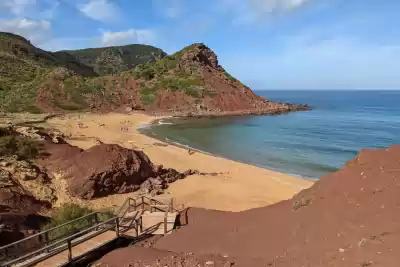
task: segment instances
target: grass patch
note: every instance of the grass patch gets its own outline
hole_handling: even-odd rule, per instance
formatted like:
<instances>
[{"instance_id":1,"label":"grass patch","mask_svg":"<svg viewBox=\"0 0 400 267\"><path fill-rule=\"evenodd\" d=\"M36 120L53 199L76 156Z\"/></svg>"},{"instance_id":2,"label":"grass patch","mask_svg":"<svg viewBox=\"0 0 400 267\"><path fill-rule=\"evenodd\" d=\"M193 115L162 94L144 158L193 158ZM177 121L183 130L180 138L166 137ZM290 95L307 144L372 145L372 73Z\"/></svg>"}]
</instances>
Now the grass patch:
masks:
<instances>
[{"instance_id":1,"label":"grass patch","mask_svg":"<svg viewBox=\"0 0 400 267\"><path fill-rule=\"evenodd\" d=\"M75 222L61 227L56 229L49 232L49 237L50 241L60 239L79 232L83 230L93 226L97 223L103 222L115 216L110 212L106 213L98 213ZM53 212L51 222L43 226L41 230L47 230L53 228L84 216L93 213L94 210L71 203L64 204Z\"/></svg>"},{"instance_id":2,"label":"grass patch","mask_svg":"<svg viewBox=\"0 0 400 267\"><path fill-rule=\"evenodd\" d=\"M185 94L189 95L193 97L198 98L201 96L201 93L199 89L193 86L189 86L184 89Z\"/></svg>"},{"instance_id":3,"label":"grass patch","mask_svg":"<svg viewBox=\"0 0 400 267\"><path fill-rule=\"evenodd\" d=\"M76 204L68 203L64 204L53 212L51 222L45 225L41 230L46 230L63 224L78 218L92 213L92 210L78 205ZM49 232L49 239L54 240L59 239L78 232L84 229L89 227L95 223L95 216L89 216L89 217L67 225L59 228L55 230Z\"/></svg>"}]
</instances>

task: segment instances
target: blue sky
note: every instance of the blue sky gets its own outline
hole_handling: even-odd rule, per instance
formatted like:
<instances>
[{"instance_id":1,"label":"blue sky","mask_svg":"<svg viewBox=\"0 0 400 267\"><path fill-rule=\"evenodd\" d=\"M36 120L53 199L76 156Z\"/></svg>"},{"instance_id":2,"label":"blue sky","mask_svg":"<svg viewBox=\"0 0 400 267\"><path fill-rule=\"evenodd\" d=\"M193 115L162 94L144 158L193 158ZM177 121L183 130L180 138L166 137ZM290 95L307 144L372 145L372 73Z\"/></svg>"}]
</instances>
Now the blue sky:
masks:
<instances>
[{"instance_id":1,"label":"blue sky","mask_svg":"<svg viewBox=\"0 0 400 267\"><path fill-rule=\"evenodd\" d=\"M200 1L196 0L0 0L0 30L13 32L24 36L43 49L54 51L58 50L142 43L154 45L170 53L194 42L204 42L218 54L221 65L229 72L255 89L400 89L400 15L400 0L204 0Z\"/></svg>"}]
</instances>

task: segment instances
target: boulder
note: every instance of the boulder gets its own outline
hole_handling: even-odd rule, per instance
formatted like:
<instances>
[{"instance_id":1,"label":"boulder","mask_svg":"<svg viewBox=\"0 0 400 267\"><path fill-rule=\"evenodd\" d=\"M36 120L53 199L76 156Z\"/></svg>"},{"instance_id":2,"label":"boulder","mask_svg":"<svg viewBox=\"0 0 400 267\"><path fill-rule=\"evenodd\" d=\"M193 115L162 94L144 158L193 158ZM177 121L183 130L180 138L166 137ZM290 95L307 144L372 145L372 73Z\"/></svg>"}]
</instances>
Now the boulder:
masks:
<instances>
[{"instance_id":1,"label":"boulder","mask_svg":"<svg viewBox=\"0 0 400 267\"><path fill-rule=\"evenodd\" d=\"M148 178L157 176L156 169L150 160L143 152L127 149L114 144L100 144L89 149L69 159L63 164L68 184L69 191L73 196L77 196L81 198L88 199L110 195L110 194L131 192L137 190L142 183Z\"/></svg>"},{"instance_id":2,"label":"boulder","mask_svg":"<svg viewBox=\"0 0 400 267\"><path fill-rule=\"evenodd\" d=\"M45 167L52 173L62 173L67 182L69 193L73 196L85 199L91 199L108 196L114 194L134 192L140 189L141 193L161 194L168 186L168 184L197 172L193 171L181 173L173 169L165 168L161 165L154 165L143 151L139 151L122 147L115 144L106 144L99 142L94 146L84 151L82 151L67 144L56 144L48 142L44 145L46 153L50 155L46 160L41 162L41 168Z\"/></svg>"}]
</instances>

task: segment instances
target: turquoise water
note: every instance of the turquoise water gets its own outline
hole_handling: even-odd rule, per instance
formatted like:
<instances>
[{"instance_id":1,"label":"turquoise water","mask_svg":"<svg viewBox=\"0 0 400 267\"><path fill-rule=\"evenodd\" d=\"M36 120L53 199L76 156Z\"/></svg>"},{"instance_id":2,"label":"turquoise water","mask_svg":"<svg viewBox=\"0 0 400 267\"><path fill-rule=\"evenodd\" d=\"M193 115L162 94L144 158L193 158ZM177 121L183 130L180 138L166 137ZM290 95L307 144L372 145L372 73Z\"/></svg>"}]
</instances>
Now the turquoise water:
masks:
<instances>
[{"instance_id":1,"label":"turquoise water","mask_svg":"<svg viewBox=\"0 0 400 267\"><path fill-rule=\"evenodd\" d=\"M361 148L380 148L395 144L400 144L400 91L258 91L257 93L269 99L287 102L308 104L316 108L311 111L294 113L278 116L258 116L221 118L181 119L164 120L159 124L141 130L145 133L170 142L174 142L207 152L235 160L278 171L310 178L317 178L342 167L347 160L354 158Z\"/></svg>"}]
</instances>

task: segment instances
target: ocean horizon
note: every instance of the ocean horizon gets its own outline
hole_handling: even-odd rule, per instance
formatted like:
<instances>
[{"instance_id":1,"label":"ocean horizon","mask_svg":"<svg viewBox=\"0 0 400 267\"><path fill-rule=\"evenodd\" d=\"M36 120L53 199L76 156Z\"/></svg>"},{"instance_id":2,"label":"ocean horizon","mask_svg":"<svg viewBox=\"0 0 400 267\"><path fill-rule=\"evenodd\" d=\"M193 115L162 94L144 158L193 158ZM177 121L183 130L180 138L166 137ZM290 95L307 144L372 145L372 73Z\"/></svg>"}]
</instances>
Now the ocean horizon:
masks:
<instances>
[{"instance_id":1,"label":"ocean horizon","mask_svg":"<svg viewBox=\"0 0 400 267\"><path fill-rule=\"evenodd\" d=\"M178 145L195 149L218 156L276 171L306 178L317 179L344 166L347 161L355 157L362 148L381 148L400 143L400 91L391 90L257 90L256 93L270 100L300 104L309 104L314 110L297 112L276 116L245 116L206 118L178 118L164 119L158 123L139 130L150 136Z\"/></svg>"}]
</instances>

